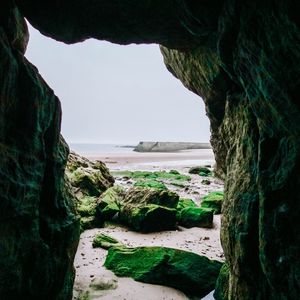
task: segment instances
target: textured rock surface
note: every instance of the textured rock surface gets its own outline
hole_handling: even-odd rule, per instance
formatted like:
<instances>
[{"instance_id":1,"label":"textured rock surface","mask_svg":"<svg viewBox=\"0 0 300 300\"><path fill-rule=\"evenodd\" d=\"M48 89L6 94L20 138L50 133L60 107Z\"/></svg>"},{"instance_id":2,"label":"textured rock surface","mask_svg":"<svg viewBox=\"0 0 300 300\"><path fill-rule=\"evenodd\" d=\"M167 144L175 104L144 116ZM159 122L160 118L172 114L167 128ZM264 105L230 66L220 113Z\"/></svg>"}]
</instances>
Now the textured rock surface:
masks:
<instances>
[{"instance_id":1,"label":"textured rock surface","mask_svg":"<svg viewBox=\"0 0 300 300\"><path fill-rule=\"evenodd\" d=\"M110 187L114 184L114 179L110 174L108 169L104 163L100 161L92 161L73 152L68 155L68 159L65 173L73 195L76 202L77 210L80 216L80 223L81 231L102 226L105 220L104 216L101 212L101 208L104 208L104 202L99 207L99 202L98 197ZM106 216L108 213L109 206L106 211Z\"/></svg>"},{"instance_id":2,"label":"textured rock surface","mask_svg":"<svg viewBox=\"0 0 300 300\"><path fill-rule=\"evenodd\" d=\"M74 204L64 184L64 170L68 153L68 149L59 136L61 115L60 104L57 98L38 73L37 69L26 60L23 55L28 38L25 22L11 2L1 1L0 6L0 154L0 271L0 298L5 300L16 299L71 299L74 274L73 267L73 261L79 238L79 222L74 213Z\"/></svg>"},{"instance_id":3,"label":"textured rock surface","mask_svg":"<svg viewBox=\"0 0 300 300\"><path fill-rule=\"evenodd\" d=\"M120 215L120 220L135 230L145 232L157 231L170 229L174 229L176 221L176 208L178 203L179 197L177 194L170 191L150 188L134 187L129 190L122 204Z\"/></svg>"},{"instance_id":4,"label":"textured rock surface","mask_svg":"<svg viewBox=\"0 0 300 300\"><path fill-rule=\"evenodd\" d=\"M71 152L68 157L68 161L66 169L66 174L72 187L74 192L79 198L83 196L99 197L101 194L114 184L114 178L110 174L108 169L104 163L100 161L92 161L73 152Z\"/></svg>"},{"instance_id":5,"label":"textured rock surface","mask_svg":"<svg viewBox=\"0 0 300 300\"><path fill-rule=\"evenodd\" d=\"M117 247L111 247L108 252L104 266L113 271L117 276L130 277L136 280L148 283L164 285L176 288L190 295L202 297L210 292L214 288L222 263L207 258L190 252L170 248L160 247L139 247L135 248Z\"/></svg>"}]
</instances>

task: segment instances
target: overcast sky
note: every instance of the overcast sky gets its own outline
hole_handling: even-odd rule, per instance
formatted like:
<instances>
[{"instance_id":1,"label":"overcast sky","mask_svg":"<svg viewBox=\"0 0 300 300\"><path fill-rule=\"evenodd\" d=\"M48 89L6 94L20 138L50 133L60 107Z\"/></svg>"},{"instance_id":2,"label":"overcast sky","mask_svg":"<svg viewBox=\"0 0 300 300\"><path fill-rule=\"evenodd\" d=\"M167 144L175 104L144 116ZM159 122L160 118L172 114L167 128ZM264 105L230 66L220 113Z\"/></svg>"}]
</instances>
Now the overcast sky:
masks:
<instances>
[{"instance_id":1,"label":"overcast sky","mask_svg":"<svg viewBox=\"0 0 300 300\"><path fill-rule=\"evenodd\" d=\"M209 140L209 123L205 113L203 102L200 98L184 88L180 82L168 72L164 65L162 56L157 45L139 45L121 46L102 41L90 40L74 45L66 45L43 36L31 26L30 31L30 40L26 55L29 60L38 68L43 77L61 100L63 112L62 133L68 142L109 143L136 143L141 140L154 141L195 141L204 142Z\"/></svg>"}]
</instances>

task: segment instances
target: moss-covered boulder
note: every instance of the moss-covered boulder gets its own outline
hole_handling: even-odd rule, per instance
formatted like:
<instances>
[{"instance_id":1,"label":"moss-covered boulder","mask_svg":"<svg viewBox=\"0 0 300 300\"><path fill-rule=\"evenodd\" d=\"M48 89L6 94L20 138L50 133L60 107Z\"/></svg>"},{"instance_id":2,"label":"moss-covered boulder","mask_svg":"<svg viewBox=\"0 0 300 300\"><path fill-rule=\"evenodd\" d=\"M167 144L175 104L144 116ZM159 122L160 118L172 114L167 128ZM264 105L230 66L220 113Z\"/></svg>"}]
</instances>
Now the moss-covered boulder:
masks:
<instances>
[{"instance_id":1,"label":"moss-covered boulder","mask_svg":"<svg viewBox=\"0 0 300 300\"><path fill-rule=\"evenodd\" d=\"M219 275L217 279L215 288L214 297L217 300L226 300L228 299L229 281L229 268L227 264L226 263L221 267Z\"/></svg>"},{"instance_id":2,"label":"moss-covered boulder","mask_svg":"<svg viewBox=\"0 0 300 300\"><path fill-rule=\"evenodd\" d=\"M151 188L133 187L127 193L121 208L120 215L120 220L126 224L134 230L144 232L158 231L162 230L173 229L176 223L176 209L179 198L176 193L166 190L155 189Z\"/></svg>"},{"instance_id":3,"label":"moss-covered boulder","mask_svg":"<svg viewBox=\"0 0 300 300\"><path fill-rule=\"evenodd\" d=\"M204 166L196 166L198 167L194 167L190 168L188 172L191 174L196 174L202 176L210 176L212 175L212 171L208 168Z\"/></svg>"},{"instance_id":4,"label":"moss-covered boulder","mask_svg":"<svg viewBox=\"0 0 300 300\"><path fill-rule=\"evenodd\" d=\"M139 247L135 248L115 247L111 247L108 252L104 266L114 272L117 276L126 277L131 277L136 280L147 283L169 286L180 290L187 294L200 297L204 296L214 289L216 280L218 276L222 263L210 260L207 258L193 253L175 249L160 247Z\"/></svg>"},{"instance_id":5,"label":"moss-covered boulder","mask_svg":"<svg viewBox=\"0 0 300 300\"><path fill-rule=\"evenodd\" d=\"M108 169L103 162L99 161L94 162L73 152L68 155L68 160L65 172L66 178L71 188L72 193L76 202L77 210L80 216L81 231L92 228L102 226L104 220L98 216L98 197L106 190L114 184L114 179L110 174Z\"/></svg>"},{"instance_id":6,"label":"moss-covered boulder","mask_svg":"<svg viewBox=\"0 0 300 300\"><path fill-rule=\"evenodd\" d=\"M120 212L121 203L123 202L126 193L123 187L119 186L113 186L108 189L98 198L97 203L97 217L98 217L105 221L110 220L118 213Z\"/></svg>"},{"instance_id":7,"label":"moss-covered boulder","mask_svg":"<svg viewBox=\"0 0 300 300\"><path fill-rule=\"evenodd\" d=\"M108 169L104 163L100 161L93 162L73 152L69 154L66 170L66 174L68 178L73 189L77 196L85 195L98 197L106 190L114 184L114 179L110 174Z\"/></svg>"},{"instance_id":8,"label":"moss-covered boulder","mask_svg":"<svg viewBox=\"0 0 300 300\"><path fill-rule=\"evenodd\" d=\"M188 228L195 227L212 228L213 226L213 211L214 210L205 208L199 207L186 207L181 210L177 215L178 224L184 227Z\"/></svg>"},{"instance_id":9,"label":"moss-covered boulder","mask_svg":"<svg viewBox=\"0 0 300 300\"><path fill-rule=\"evenodd\" d=\"M212 192L205 196L203 198L201 202L201 207L205 208L209 208L213 210L214 212L214 214L219 214L221 213L223 200L224 194L223 192L218 191L216 192Z\"/></svg>"},{"instance_id":10,"label":"moss-covered boulder","mask_svg":"<svg viewBox=\"0 0 300 300\"><path fill-rule=\"evenodd\" d=\"M86 196L81 196L83 197L77 198L77 210L80 216L80 223L81 231L82 231L96 227L99 227L103 225L103 221L99 218L97 218L97 199L96 197Z\"/></svg>"},{"instance_id":11,"label":"moss-covered boulder","mask_svg":"<svg viewBox=\"0 0 300 300\"><path fill-rule=\"evenodd\" d=\"M99 248L108 249L114 246L124 246L116 239L112 238L112 237L105 234L99 234L95 236L92 243L93 248Z\"/></svg>"}]
</instances>

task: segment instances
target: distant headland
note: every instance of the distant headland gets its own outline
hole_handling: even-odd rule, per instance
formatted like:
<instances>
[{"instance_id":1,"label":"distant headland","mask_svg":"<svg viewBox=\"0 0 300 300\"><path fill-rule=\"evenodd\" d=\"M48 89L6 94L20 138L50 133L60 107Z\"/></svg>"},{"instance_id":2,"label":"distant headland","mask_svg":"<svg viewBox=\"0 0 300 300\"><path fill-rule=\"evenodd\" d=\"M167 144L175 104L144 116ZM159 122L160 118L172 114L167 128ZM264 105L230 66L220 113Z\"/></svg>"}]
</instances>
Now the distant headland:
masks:
<instances>
[{"instance_id":1,"label":"distant headland","mask_svg":"<svg viewBox=\"0 0 300 300\"><path fill-rule=\"evenodd\" d=\"M203 143L183 142L159 142L141 141L134 149L134 151L139 152L170 152L182 150L199 149L211 149L211 147L210 143Z\"/></svg>"}]
</instances>

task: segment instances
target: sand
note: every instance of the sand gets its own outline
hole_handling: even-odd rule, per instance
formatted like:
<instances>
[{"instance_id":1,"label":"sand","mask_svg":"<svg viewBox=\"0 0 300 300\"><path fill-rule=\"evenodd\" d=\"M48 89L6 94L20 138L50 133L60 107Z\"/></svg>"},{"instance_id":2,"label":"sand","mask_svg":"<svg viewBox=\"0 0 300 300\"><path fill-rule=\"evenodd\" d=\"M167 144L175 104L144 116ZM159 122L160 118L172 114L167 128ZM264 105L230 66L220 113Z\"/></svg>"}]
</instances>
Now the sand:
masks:
<instances>
[{"instance_id":1,"label":"sand","mask_svg":"<svg viewBox=\"0 0 300 300\"><path fill-rule=\"evenodd\" d=\"M193 252L198 254L207 256L208 258L223 261L224 257L219 237L220 229L220 216L214 216L214 225L213 229L195 228L188 229L180 227L175 231L167 231L155 233L142 234L128 230L126 227L111 225L105 228L88 230L82 233L74 264L76 269L76 275L73 300L79 299L79 294L91 285L96 286L101 286L101 289L95 288L90 289L90 299L107 299L138 300L143 299L148 300L158 300L162 299L169 300L179 300L188 299L183 293L175 289L157 285L148 284L137 282L129 278L118 278L113 273L102 266L105 260L107 251L102 249L92 249L92 243L93 237L99 233L105 233L117 239L128 246L162 246L175 248ZM130 153L122 155L118 153L108 154L103 154L89 159L99 159L105 162L112 171L121 170L165 170L176 169L185 174L191 166L208 164L213 166L214 160L211 150L207 149L203 150L195 150L181 151L177 153ZM202 196L208 192L223 189L222 182L216 179L210 179L212 184L208 185L201 184L202 177L193 174L191 181L185 189L169 186L168 187L179 193L181 197L188 197L199 203ZM121 180L123 178L117 178L116 183L126 187L130 186L133 182ZM213 299L212 294L204 299Z\"/></svg>"}]
</instances>

